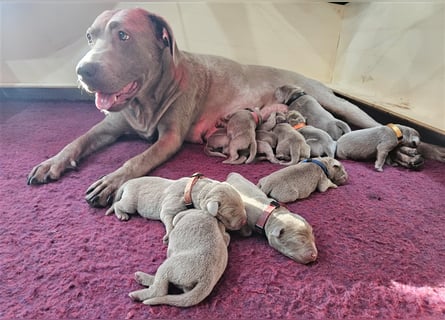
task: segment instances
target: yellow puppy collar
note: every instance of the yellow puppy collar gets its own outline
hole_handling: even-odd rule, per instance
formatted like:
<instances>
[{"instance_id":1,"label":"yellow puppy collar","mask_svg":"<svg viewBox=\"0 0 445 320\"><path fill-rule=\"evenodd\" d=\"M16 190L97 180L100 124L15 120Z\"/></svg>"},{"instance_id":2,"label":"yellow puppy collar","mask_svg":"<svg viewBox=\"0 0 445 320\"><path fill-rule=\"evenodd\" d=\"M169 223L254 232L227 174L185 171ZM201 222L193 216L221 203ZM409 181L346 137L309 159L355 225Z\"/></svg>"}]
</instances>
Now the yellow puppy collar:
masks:
<instances>
[{"instance_id":1,"label":"yellow puppy collar","mask_svg":"<svg viewBox=\"0 0 445 320\"><path fill-rule=\"evenodd\" d=\"M403 134L399 127L395 125L392 123L388 123L387 126L393 130L396 135L397 138L399 143L401 142L403 138Z\"/></svg>"}]
</instances>

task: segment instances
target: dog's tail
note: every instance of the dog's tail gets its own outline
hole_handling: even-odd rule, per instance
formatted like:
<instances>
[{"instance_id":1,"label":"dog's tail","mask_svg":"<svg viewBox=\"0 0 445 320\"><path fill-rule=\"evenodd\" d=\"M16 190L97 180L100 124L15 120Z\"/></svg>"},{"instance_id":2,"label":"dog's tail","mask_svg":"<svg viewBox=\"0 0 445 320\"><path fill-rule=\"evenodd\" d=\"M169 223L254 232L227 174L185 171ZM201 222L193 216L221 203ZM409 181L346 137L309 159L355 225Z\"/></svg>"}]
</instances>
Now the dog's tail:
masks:
<instances>
[{"instance_id":1,"label":"dog's tail","mask_svg":"<svg viewBox=\"0 0 445 320\"><path fill-rule=\"evenodd\" d=\"M204 300L211 292L214 286L210 281L203 282L201 281L196 284L190 291L185 292L182 294L168 294L163 296L155 297L148 299L143 301L144 304L151 305L155 305L164 304L179 307L189 307L197 304Z\"/></svg>"},{"instance_id":2,"label":"dog's tail","mask_svg":"<svg viewBox=\"0 0 445 320\"><path fill-rule=\"evenodd\" d=\"M257 153L257 143L255 139L254 139L251 144L250 147L250 152L249 156L245 162L247 164L248 164L254 161Z\"/></svg>"}]
</instances>

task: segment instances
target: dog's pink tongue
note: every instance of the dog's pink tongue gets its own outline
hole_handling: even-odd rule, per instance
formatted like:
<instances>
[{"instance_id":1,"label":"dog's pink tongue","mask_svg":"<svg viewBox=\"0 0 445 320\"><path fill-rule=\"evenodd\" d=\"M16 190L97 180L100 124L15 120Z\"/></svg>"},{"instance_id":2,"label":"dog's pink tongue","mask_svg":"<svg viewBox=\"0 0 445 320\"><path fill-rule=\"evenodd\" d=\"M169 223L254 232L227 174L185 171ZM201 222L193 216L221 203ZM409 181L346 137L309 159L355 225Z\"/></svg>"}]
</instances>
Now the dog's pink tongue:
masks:
<instances>
[{"instance_id":1,"label":"dog's pink tongue","mask_svg":"<svg viewBox=\"0 0 445 320\"><path fill-rule=\"evenodd\" d=\"M95 101L96 107L100 110L106 110L110 109L116 100L116 95L114 94L103 94L105 93L96 92L95 95Z\"/></svg>"}]
</instances>

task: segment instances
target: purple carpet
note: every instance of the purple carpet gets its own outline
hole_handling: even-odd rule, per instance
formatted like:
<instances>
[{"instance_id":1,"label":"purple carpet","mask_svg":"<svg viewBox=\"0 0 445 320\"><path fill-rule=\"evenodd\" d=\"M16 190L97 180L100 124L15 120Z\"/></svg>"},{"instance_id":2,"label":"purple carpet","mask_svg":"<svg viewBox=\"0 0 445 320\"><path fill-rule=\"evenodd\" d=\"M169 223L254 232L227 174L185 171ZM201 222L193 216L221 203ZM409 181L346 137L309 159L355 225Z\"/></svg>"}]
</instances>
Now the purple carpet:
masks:
<instances>
[{"instance_id":1,"label":"purple carpet","mask_svg":"<svg viewBox=\"0 0 445 320\"><path fill-rule=\"evenodd\" d=\"M91 103L43 103L1 102L0 119L0 192L1 223L0 268L0 319L340 319L445 319L445 164L427 160L422 171L411 171L401 168L385 167L383 173L374 172L373 163L343 161L351 179L347 185L321 193L315 193L305 200L289 204L291 210L304 216L313 226L319 252L318 262L307 266L296 263L278 253L258 234L246 239L233 234L229 249L229 263L225 273L209 297L197 306L182 309L168 306L149 307L130 300L127 293L142 288L132 279L136 270L154 273L165 258L166 248L161 241L165 230L160 222L133 217L127 222L120 222L115 216L104 216L105 210L90 208L84 200L85 189L98 178L116 169L126 160L147 148L148 144L137 140L123 140L91 156L81 163L78 171L68 172L60 181L42 186L26 186L26 176L33 166L55 153L103 117ZM151 174L168 178L178 178L199 171L212 178L223 180L229 172L236 171L255 183L259 178L282 167L267 162L235 166L221 164L222 159L205 156L201 145L186 144L178 154Z\"/></svg>"}]
</instances>

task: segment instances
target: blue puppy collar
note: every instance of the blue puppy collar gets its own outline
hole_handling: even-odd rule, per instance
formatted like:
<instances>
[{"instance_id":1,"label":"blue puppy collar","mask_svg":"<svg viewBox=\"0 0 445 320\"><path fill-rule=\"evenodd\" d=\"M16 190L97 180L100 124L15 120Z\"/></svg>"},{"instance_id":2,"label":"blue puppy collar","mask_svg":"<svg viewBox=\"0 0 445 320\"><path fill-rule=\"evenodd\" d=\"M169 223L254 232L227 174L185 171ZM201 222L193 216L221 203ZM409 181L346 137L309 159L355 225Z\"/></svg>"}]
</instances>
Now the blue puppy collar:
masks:
<instances>
[{"instance_id":1,"label":"blue puppy collar","mask_svg":"<svg viewBox=\"0 0 445 320\"><path fill-rule=\"evenodd\" d=\"M328 178L329 178L329 173L327 168L324 163L316 159L312 159L311 158L300 161L303 163L313 163L319 166L323 171Z\"/></svg>"}]
</instances>

